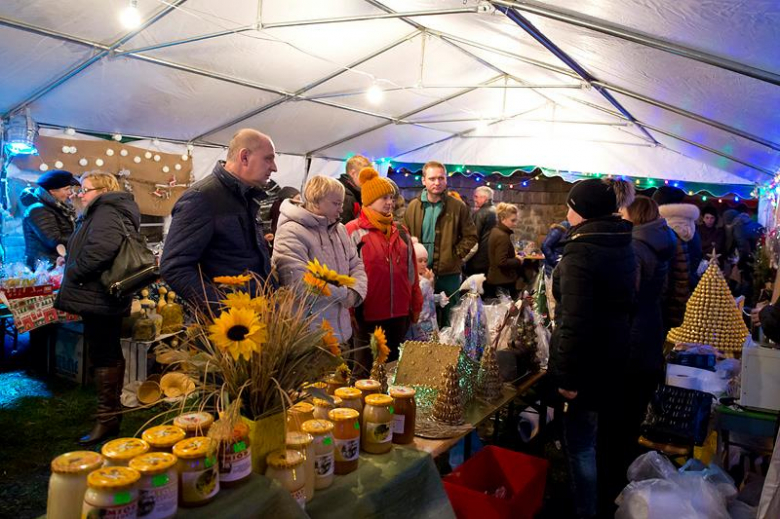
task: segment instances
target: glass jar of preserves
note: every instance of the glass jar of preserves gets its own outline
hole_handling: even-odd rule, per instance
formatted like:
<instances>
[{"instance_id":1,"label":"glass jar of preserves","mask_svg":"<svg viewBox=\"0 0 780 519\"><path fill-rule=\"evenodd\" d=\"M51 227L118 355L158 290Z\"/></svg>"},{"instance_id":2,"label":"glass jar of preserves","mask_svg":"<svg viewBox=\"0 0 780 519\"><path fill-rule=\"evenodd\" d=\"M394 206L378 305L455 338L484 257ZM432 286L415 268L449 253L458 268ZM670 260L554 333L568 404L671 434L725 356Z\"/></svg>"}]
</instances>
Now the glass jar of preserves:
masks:
<instances>
[{"instance_id":1,"label":"glass jar of preserves","mask_svg":"<svg viewBox=\"0 0 780 519\"><path fill-rule=\"evenodd\" d=\"M366 397L366 407L363 414L362 435L361 441L362 449L366 452L374 454L382 454L388 452L392 447L392 438L393 412L392 408L393 400L389 395L381 394L374 394Z\"/></svg>"},{"instance_id":2,"label":"glass jar of preserves","mask_svg":"<svg viewBox=\"0 0 780 519\"><path fill-rule=\"evenodd\" d=\"M82 512L82 517L107 517L117 519L131 519L137 517L137 505L138 493L137 484L141 476L136 470L123 466L109 466L95 470L88 475L87 481L88 487L84 497Z\"/></svg>"},{"instance_id":3,"label":"glass jar of preserves","mask_svg":"<svg viewBox=\"0 0 780 519\"><path fill-rule=\"evenodd\" d=\"M398 386L390 389L389 394L394 399L393 430L393 443L400 444L406 444L410 443L414 440L416 421L416 403L415 399L416 391L410 387Z\"/></svg>"},{"instance_id":4,"label":"glass jar of preserves","mask_svg":"<svg viewBox=\"0 0 780 519\"><path fill-rule=\"evenodd\" d=\"M130 460L139 455L144 454L149 451L150 446L146 441L136 438L119 438L110 441L103 445L101 452L106 460L106 466L128 466Z\"/></svg>"},{"instance_id":5,"label":"glass jar of preserves","mask_svg":"<svg viewBox=\"0 0 780 519\"><path fill-rule=\"evenodd\" d=\"M153 519L167 519L175 516L178 509L178 486L176 465L178 460L173 454L166 452L151 452L135 457L130 461L129 466L140 473L138 505L138 518Z\"/></svg>"},{"instance_id":6,"label":"glass jar of preserves","mask_svg":"<svg viewBox=\"0 0 780 519\"><path fill-rule=\"evenodd\" d=\"M303 455L296 450L280 449L270 453L266 458L267 467L265 475L270 478L277 480L292 496L298 503L302 509L305 509L306 498L305 493L305 472Z\"/></svg>"},{"instance_id":7,"label":"glass jar of preserves","mask_svg":"<svg viewBox=\"0 0 780 519\"><path fill-rule=\"evenodd\" d=\"M306 421L313 419L314 405L308 402L298 402L287 411L287 431L292 432L300 432L300 425Z\"/></svg>"},{"instance_id":8,"label":"glass jar of preserves","mask_svg":"<svg viewBox=\"0 0 780 519\"><path fill-rule=\"evenodd\" d=\"M52 474L49 481L46 517L54 519L79 519L81 515L85 493L87 489L87 478L89 473L101 467L105 459L98 453L90 451L75 451L58 456L51 463Z\"/></svg>"},{"instance_id":9,"label":"glass jar of preserves","mask_svg":"<svg viewBox=\"0 0 780 519\"><path fill-rule=\"evenodd\" d=\"M343 387L347 386L347 381L339 377L333 376L326 379L327 389L327 393L330 395L334 395L336 390Z\"/></svg>"},{"instance_id":10,"label":"glass jar of preserves","mask_svg":"<svg viewBox=\"0 0 780 519\"><path fill-rule=\"evenodd\" d=\"M375 380L371 379L364 379L355 381L355 388L359 389L362 393L363 401L365 407L365 397L370 394L374 394L381 393L381 383Z\"/></svg>"},{"instance_id":11,"label":"glass jar of preserves","mask_svg":"<svg viewBox=\"0 0 780 519\"><path fill-rule=\"evenodd\" d=\"M311 390L319 390L323 393L327 393L328 387L328 383L321 381L307 384L303 387L307 396L306 400L310 401L314 398L316 398L316 394Z\"/></svg>"},{"instance_id":12,"label":"glass jar of preserves","mask_svg":"<svg viewBox=\"0 0 780 519\"><path fill-rule=\"evenodd\" d=\"M208 437L193 437L181 441L174 446L173 453L178 459L177 467L179 486L179 498L180 506L186 507L203 505L211 501L216 496L220 489L218 467L215 454L215 442Z\"/></svg>"},{"instance_id":13,"label":"glass jar of preserves","mask_svg":"<svg viewBox=\"0 0 780 519\"><path fill-rule=\"evenodd\" d=\"M320 489L328 488L332 484L334 476L334 443L332 433L334 427L333 423L327 420L311 420L303 423L301 427L303 432L309 434L313 437L314 457L314 468L315 474L314 489Z\"/></svg>"},{"instance_id":14,"label":"glass jar of preserves","mask_svg":"<svg viewBox=\"0 0 780 519\"><path fill-rule=\"evenodd\" d=\"M183 429L188 437L206 436L210 427L214 421L214 416L206 412L196 412L192 413L187 413L176 417L173 423L174 425Z\"/></svg>"},{"instance_id":15,"label":"glass jar of preserves","mask_svg":"<svg viewBox=\"0 0 780 519\"><path fill-rule=\"evenodd\" d=\"M313 399L314 408L313 415L313 419L324 420L329 420L328 414L330 410L341 407L342 401L339 397L332 396L331 398L332 402L324 399L316 398Z\"/></svg>"},{"instance_id":16,"label":"glass jar of preserves","mask_svg":"<svg viewBox=\"0 0 780 519\"><path fill-rule=\"evenodd\" d=\"M316 473L315 472L315 455L313 441L313 436L304 432L288 432L286 436L286 449L299 451L304 458L305 483L304 487L306 502L310 502L314 495Z\"/></svg>"},{"instance_id":17,"label":"glass jar of preserves","mask_svg":"<svg viewBox=\"0 0 780 519\"><path fill-rule=\"evenodd\" d=\"M341 407L354 409L358 412L360 417L362 417L363 405L362 392L358 389L351 387L344 387L336 390L334 395L342 399Z\"/></svg>"},{"instance_id":18,"label":"glass jar of preserves","mask_svg":"<svg viewBox=\"0 0 780 519\"><path fill-rule=\"evenodd\" d=\"M347 474L357 469L359 462L360 438L360 431L359 414L356 410L348 408L338 408L329 411L329 419L334 425L333 434L335 446L334 447L334 456L335 460L334 469L335 474L340 475Z\"/></svg>"},{"instance_id":19,"label":"glass jar of preserves","mask_svg":"<svg viewBox=\"0 0 780 519\"><path fill-rule=\"evenodd\" d=\"M243 421L236 422L232 428L227 421L217 420L210 429L209 436L219 442L218 453L220 487L229 487L238 485L250 477L252 472L251 453L251 446L249 426Z\"/></svg>"},{"instance_id":20,"label":"glass jar of preserves","mask_svg":"<svg viewBox=\"0 0 780 519\"><path fill-rule=\"evenodd\" d=\"M186 433L182 428L171 425L162 425L149 428L142 433L142 439L150 444L150 452L167 452L171 453L174 445L186 437Z\"/></svg>"}]
</instances>

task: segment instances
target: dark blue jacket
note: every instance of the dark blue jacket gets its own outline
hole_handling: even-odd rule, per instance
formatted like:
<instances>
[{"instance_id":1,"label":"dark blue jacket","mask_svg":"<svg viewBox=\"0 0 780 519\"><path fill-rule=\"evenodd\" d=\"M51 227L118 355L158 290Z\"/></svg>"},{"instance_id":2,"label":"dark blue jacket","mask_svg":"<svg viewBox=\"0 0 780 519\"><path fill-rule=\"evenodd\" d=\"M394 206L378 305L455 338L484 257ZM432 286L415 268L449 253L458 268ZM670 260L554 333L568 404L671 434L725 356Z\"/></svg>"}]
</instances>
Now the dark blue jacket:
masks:
<instances>
[{"instance_id":1,"label":"dark blue jacket","mask_svg":"<svg viewBox=\"0 0 780 519\"><path fill-rule=\"evenodd\" d=\"M124 192L109 192L96 197L76 223L76 229L68 242L65 269L62 284L55 303L55 308L75 314L104 315L128 315L132 297L119 298L109 295L105 287L100 280L102 273L110 268L124 240L125 230L140 229L140 212L132 194Z\"/></svg>"},{"instance_id":2,"label":"dark blue jacket","mask_svg":"<svg viewBox=\"0 0 780 519\"><path fill-rule=\"evenodd\" d=\"M214 277L236 275L250 270L265 279L270 271L269 253L263 234L262 221L259 214L260 204L265 198L264 192L241 181L224 169L224 162L218 162L211 175L197 182L185 192L175 205L172 212L172 221L165 244L161 264L161 276L176 292L194 304L200 305L204 300L204 283L206 300L213 302L218 298L211 283Z\"/></svg>"},{"instance_id":3,"label":"dark blue jacket","mask_svg":"<svg viewBox=\"0 0 780 519\"><path fill-rule=\"evenodd\" d=\"M76 215L75 209L68 204L57 201L49 192L39 186L35 188L25 188L20 197L21 201L28 206L24 214L23 225L25 244L26 263L30 269L35 270L37 260L47 260L54 266L59 255L55 248L60 244L67 245L69 239L73 232Z\"/></svg>"},{"instance_id":4,"label":"dark blue jacket","mask_svg":"<svg viewBox=\"0 0 780 519\"><path fill-rule=\"evenodd\" d=\"M545 274L550 275L553 269L558 263L563 253L564 247L563 240L570 227L569 221L565 220L559 223L551 225L550 229L541 246L541 250L545 257L544 264Z\"/></svg>"}]
</instances>

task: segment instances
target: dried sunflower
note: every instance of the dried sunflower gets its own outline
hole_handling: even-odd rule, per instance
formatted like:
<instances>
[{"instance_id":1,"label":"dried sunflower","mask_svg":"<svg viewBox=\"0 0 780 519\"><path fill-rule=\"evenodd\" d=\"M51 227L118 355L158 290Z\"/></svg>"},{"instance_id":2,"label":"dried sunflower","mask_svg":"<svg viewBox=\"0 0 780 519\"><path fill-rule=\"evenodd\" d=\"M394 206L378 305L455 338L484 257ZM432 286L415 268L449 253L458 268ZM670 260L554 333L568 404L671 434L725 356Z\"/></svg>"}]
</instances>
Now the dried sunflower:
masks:
<instances>
[{"instance_id":1,"label":"dried sunflower","mask_svg":"<svg viewBox=\"0 0 780 519\"><path fill-rule=\"evenodd\" d=\"M213 281L218 284L225 285L234 286L238 286L243 285L249 282L253 277L247 274L232 276L220 276L213 278Z\"/></svg>"},{"instance_id":2,"label":"dried sunflower","mask_svg":"<svg viewBox=\"0 0 780 519\"><path fill-rule=\"evenodd\" d=\"M338 338L334 335L332 325L331 327L330 323L324 318L321 324L321 328L326 332L322 340L324 348L325 347L335 356L340 356L341 354Z\"/></svg>"},{"instance_id":3,"label":"dried sunflower","mask_svg":"<svg viewBox=\"0 0 780 519\"><path fill-rule=\"evenodd\" d=\"M383 365L388 359L390 352L387 343L385 332L381 327L376 327L371 337L370 347L376 362Z\"/></svg>"},{"instance_id":4,"label":"dried sunflower","mask_svg":"<svg viewBox=\"0 0 780 519\"><path fill-rule=\"evenodd\" d=\"M321 264L317 258L307 263L307 269L314 277L327 283L337 286L343 286L350 287L354 285L355 279L347 275L340 274L334 270L328 268L326 264Z\"/></svg>"},{"instance_id":5,"label":"dried sunflower","mask_svg":"<svg viewBox=\"0 0 780 519\"><path fill-rule=\"evenodd\" d=\"M249 361L253 353L259 353L262 346L267 341L267 329L266 324L261 322L256 313L250 309L244 308L232 308L223 312L214 320L214 324L209 326L209 339L221 351L229 353L236 362L241 357Z\"/></svg>"},{"instance_id":6,"label":"dried sunflower","mask_svg":"<svg viewBox=\"0 0 780 519\"><path fill-rule=\"evenodd\" d=\"M313 294L328 297L331 295L331 292L326 281L320 279L316 277L310 272L306 272L303 277L303 281L309 288L309 289Z\"/></svg>"}]
</instances>

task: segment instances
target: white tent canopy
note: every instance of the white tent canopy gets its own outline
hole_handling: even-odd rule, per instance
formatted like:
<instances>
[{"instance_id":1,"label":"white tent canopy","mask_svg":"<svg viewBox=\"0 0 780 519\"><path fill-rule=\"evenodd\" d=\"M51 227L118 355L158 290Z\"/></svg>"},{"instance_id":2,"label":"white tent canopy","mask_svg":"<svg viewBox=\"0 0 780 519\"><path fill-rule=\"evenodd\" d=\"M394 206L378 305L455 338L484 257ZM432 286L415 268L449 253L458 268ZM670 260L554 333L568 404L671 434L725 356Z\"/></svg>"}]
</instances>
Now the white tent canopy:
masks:
<instances>
[{"instance_id":1,"label":"white tent canopy","mask_svg":"<svg viewBox=\"0 0 780 519\"><path fill-rule=\"evenodd\" d=\"M311 173L335 172L350 152L414 163L434 158L446 163L503 166L534 165L554 169L731 184L768 184L780 168L780 53L775 51L780 30L780 3L775 0L708 0L558 0L554 1L392 0L137 0L144 23L136 30L123 29L118 16L129 0L3 0L0 4L0 114L7 116L26 108L43 125L224 147L237 128L253 127L269 133L297 176L311 157ZM373 103L365 93L373 86L383 90L383 100Z\"/></svg>"}]
</instances>

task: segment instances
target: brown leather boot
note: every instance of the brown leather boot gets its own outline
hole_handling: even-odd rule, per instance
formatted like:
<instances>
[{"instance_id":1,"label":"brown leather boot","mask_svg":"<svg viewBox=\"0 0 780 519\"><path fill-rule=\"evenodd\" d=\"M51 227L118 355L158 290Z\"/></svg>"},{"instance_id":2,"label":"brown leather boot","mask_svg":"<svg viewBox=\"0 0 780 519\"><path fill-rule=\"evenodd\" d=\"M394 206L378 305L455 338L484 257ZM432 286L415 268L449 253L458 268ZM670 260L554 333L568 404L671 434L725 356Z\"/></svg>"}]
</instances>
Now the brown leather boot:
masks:
<instances>
[{"instance_id":1,"label":"brown leather boot","mask_svg":"<svg viewBox=\"0 0 780 519\"><path fill-rule=\"evenodd\" d=\"M121 388L124 377L123 361L122 366L108 367L100 367L95 369L95 381L97 389L97 405L96 422L91 431L79 439L78 443L83 446L89 446L94 445L118 434L120 423L118 412L121 408L117 387Z\"/></svg>"}]
</instances>

